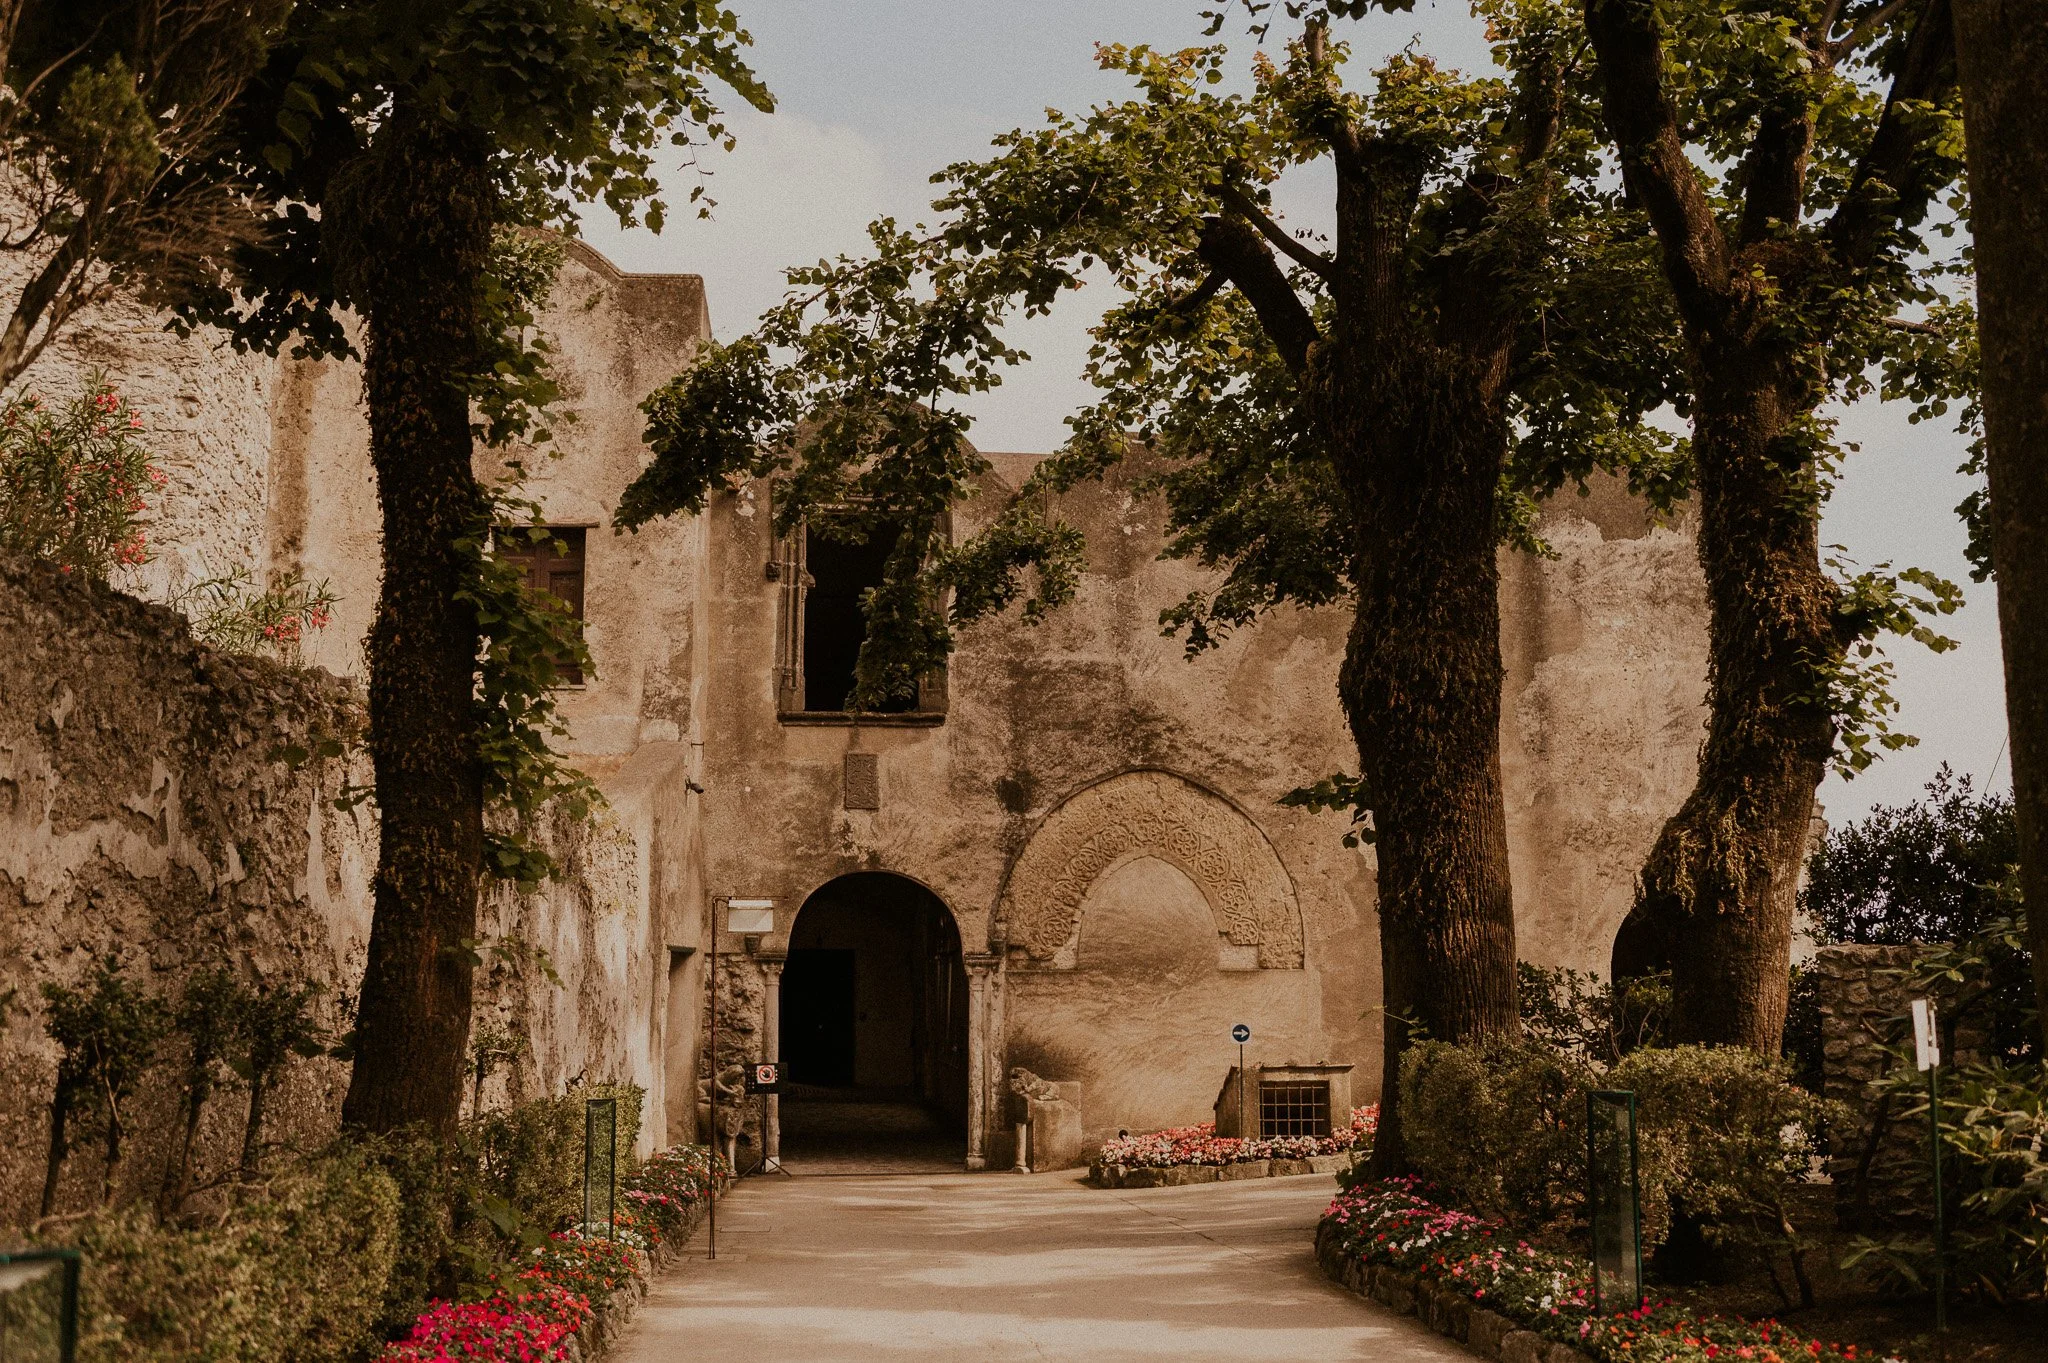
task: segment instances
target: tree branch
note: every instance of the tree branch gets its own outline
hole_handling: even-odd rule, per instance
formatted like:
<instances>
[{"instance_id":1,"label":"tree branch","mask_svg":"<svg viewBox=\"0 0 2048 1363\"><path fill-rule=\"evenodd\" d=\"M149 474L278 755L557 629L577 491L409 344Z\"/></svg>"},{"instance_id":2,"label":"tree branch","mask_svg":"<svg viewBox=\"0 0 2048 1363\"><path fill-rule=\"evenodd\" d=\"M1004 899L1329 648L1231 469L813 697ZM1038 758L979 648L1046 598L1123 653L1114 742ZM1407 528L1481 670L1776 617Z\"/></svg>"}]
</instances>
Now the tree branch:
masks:
<instances>
[{"instance_id":1,"label":"tree branch","mask_svg":"<svg viewBox=\"0 0 2048 1363\"><path fill-rule=\"evenodd\" d=\"M1662 78L1664 56L1653 10L1644 0L1590 0L1585 19L1599 60L1605 116L1620 153L1625 182L1633 197L1644 206L1656 230L1677 302L1690 327L1718 329L1728 292L1732 254L1695 169L1690 162Z\"/></svg>"},{"instance_id":2,"label":"tree branch","mask_svg":"<svg viewBox=\"0 0 2048 1363\"><path fill-rule=\"evenodd\" d=\"M1330 259L1306 246L1272 219L1247 195L1227 182L1220 191L1221 202L1233 213L1245 219L1267 240L1289 257L1326 280L1332 277L1334 265Z\"/></svg>"},{"instance_id":3,"label":"tree branch","mask_svg":"<svg viewBox=\"0 0 2048 1363\"><path fill-rule=\"evenodd\" d=\"M1889 0L1884 4L1860 20L1840 40L1826 42L1831 58L1837 61L1852 52L1873 32L1912 0ZM1821 29L1821 37L1825 41L1828 28Z\"/></svg>"},{"instance_id":4,"label":"tree branch","mask_svg":"<svg viewBox=\"0 0 2048 1363\"><path fill-rule=\"evenodd\" d=\"M1839 260L1855 269L1867 266L1881 245L1885 229L1895 223L1918 221L1937 186L1915 159L1927 139L1924 124L1907 107L1939 98L1953 87L1956 79L1954 35L1950 0L1925 0L1894 79L1878 126L1854 174L1849 191L1828 224L1826 234Z\"/></svg>"},{"instance_id":5,"label":"tree branch","mask_svg":"<svg viewBox=\"0 0 2048 1363\"><path fill-rule=\"evenodd\" d=\"M1745 245L1763 240L1770 232L1773 221L1788 228L1798 224L1805 202L1805 180L1813 138L1813 119L1807 96L1796 82L1788 82L1764 108L1744 166L1745 187L1738 240Z\"/></svg>"},{"instance_id":6,"label":"tree branch","mask_svg":"<svg viewBox=\"0 0 2048 1363\"><path fill-rule=\"evenodd\" d=\"M1250 303L1292 374L1301 375L1305 369L1310 348L1321 338L1310 315L1265 244L1248 223L1234 217L1216 216L1205 219L1197 254L1218 274L1237 287Z\"/></svg>"}]
</instances>

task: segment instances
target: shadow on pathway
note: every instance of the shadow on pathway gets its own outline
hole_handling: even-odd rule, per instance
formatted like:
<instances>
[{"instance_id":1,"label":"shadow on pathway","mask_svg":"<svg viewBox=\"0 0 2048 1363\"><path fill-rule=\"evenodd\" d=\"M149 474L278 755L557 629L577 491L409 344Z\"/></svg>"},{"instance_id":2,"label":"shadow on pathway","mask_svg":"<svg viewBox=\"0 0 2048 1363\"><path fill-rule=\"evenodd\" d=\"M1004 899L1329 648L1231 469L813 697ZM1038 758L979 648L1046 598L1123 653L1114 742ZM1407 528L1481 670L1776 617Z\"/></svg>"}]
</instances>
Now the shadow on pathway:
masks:
<instances>
[{"instance_id":1,"label":"shadow on pathway","mask_svg":"<svg viewBox=\"0 0 2048 1363\"><path fill-rule=\"evenodd\" d=\"M1251 1363L1255 1360L1381 1360L1385 1363L1462 1363L1470 1355L1415 1323L1366 1303L1323 1280L1312 1258L1313 1227L1335 1188L1327 1175L1127 1192L1089 1189L1068 1173L749 1180L720 1204L719 1260L706 1261L704 1230L653 1290L615 1357L619 1363L681 1363L712 1357L758 1363L836 1363L854 1360L1032 1359Z\"/></svg>"}]
</instances>

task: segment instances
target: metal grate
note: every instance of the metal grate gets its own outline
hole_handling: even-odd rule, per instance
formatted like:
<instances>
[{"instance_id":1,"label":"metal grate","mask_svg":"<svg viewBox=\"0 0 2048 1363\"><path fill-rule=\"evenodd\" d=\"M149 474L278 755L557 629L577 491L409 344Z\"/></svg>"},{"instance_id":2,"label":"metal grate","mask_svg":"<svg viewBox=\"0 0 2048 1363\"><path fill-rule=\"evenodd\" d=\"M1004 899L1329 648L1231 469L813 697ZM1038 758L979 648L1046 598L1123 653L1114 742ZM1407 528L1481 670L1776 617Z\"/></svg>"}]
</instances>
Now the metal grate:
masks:
<instances>
[{"instance_id":1,"label":"metal grate","mask_svg":"<svg viewBox=\"0 0 2048 1363\"><path fill-rule=\"evenodd\" d=\"M1262 1081L1259 1086L1259 1134L1264 1137L1320 1137L1330 1134L1329 1084L1325 1082L1278 1082Z\"/></svg>"}]
</instances>

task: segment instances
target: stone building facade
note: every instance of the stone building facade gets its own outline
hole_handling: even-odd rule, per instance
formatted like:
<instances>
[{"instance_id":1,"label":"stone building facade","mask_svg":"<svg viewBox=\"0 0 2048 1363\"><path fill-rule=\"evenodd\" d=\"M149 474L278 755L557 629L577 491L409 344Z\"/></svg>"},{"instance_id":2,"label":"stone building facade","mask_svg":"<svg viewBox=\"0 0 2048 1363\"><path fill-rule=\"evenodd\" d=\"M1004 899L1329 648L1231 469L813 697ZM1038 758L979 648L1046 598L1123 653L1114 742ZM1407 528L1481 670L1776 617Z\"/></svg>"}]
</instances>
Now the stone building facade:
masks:
<instances>
[{"instance_id":1,"label":"stone building facade","mask_svg":"<svg viewBox=\"0 0 2048 1363\"><path fill-rule=\"evenodd\" d=\"M780 1054L805 1092L842 1088L916 1096L958 1122L969 1168L1013 1159L1004 1077L1015 1065L1078 1090L1087 1138L1204 1120L1246 1022L1253 1063L1355 1063L1360 1102L1378 1091L1379 987L1372 851L1341 846L1342 820L1279 806L1283 792L1357 761L1334 692L1347 622L1340 611L1285 611L1194 662L1157 628L1158 611L1203 583L1198 567L1159 559L1163 510L1121 478L1065 496L1058 511L1086 532L1089 558L1077 601L1037 628L999 620L965 630L952 663L903 714L841 714L821 658L842 655L858 557L810 535L774 536L768 483L733 487L697 516L615 534L610 510L646 460L638 401L683 366L710 332L704 287L695 275L625 275L573 245L545 313L575 420L559 427L554 456L529 455L527 488L572 548L557 570L578 594L597 673L563 696L575 755L610 797L603 840L618 927L594 934L589 876L502 906L503 919L562 959L610 953L555 1010L554 1030L608 1029L576 1045L576 1063L647 1083L672 1140L698 1134L707 1026L717 1012L720 1064ZM1688 788L1704 716L1705 605L1687 524L1656 524L1617 487L1554 501L1542 522L1555 558L1503 554L1504 764L1521 955L1538 963L1603 970L1641 858ZM307 646L307 662L356 675L377 585L377 513L357 371L350 364L208 356L194 340L179 363L235 376L218 414L225 471L195 481L209 516L167 515L168 552L326 578L340 596L333 626ZM1030 471L1035 455L995 454L985 483L954 512L954 534L971 534ZM774 900L773 932L712 937L720 896ZM558 1086L570 1061L535 1056L522 1083ZM714 1006L706 983L715 944L721 976ZM255 455L242 431L268 433Z\"/></svg>"}]
</instances>

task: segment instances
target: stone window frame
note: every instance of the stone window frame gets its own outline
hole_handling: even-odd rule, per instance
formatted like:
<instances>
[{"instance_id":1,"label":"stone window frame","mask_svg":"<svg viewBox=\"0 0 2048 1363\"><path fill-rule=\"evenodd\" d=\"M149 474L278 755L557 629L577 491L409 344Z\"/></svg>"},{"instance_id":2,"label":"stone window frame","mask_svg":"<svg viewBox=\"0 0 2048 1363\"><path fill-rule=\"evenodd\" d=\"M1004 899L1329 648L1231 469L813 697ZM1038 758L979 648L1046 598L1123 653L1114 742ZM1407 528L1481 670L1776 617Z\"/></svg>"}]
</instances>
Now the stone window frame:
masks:
<instances>
[{"instance_id":1,"label":"stone window frame","mask_svg":"<svg viewBox=\"0 0 2048 1363\"><path fill-rule=\"evenodd\" d=\"M799 520L789 534L777 537L767 576L777 583L777 622L773 668L778 723L788 725L932 728L944 723L950 707L949 668L943 664L928 671L919 681L916 709L893 713L807 710L804 706L804 619L808 589L815 584L806 566L809 519ZM950 544L952 537L951 514L942 512L938 533ZM778 488L771 482L771 508Z\"/></svg>"}]
</instances>

